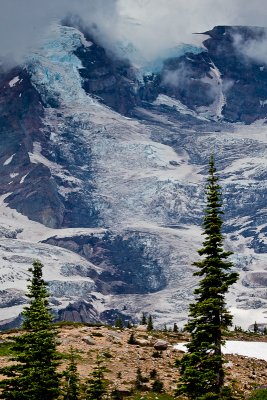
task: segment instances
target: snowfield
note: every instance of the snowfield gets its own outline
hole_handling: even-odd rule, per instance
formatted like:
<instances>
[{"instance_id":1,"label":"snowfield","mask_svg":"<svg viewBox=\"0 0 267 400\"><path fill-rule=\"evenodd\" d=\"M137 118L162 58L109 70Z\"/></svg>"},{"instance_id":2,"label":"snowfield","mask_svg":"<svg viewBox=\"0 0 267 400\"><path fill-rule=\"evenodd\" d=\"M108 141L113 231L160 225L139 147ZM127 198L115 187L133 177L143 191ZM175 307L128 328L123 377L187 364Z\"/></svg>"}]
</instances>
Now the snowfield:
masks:
<instances>
[{"instance_id":1,"label":"snowfield","mask_svg":"<svg viewBox=\"0 0 267 400\"><path fill-rule=\"evenodd\" d=\"M235 354L244 356L252 358L255 358L267 361L267 342L259 342L237 341L226 341L225 345L222 349L224 354ZM174 346L174 348L178 350L185 351L187 350L185 343L180 343Z\"/></svg>"}]
</instances>

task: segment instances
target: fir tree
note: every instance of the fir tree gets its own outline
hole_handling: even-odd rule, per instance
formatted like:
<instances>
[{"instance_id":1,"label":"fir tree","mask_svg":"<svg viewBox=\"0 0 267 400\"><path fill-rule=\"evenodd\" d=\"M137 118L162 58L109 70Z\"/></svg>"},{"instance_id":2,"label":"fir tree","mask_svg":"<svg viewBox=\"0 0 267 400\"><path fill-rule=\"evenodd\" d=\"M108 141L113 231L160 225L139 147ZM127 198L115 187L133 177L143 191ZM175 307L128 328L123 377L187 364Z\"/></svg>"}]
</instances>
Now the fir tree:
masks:
<instances>
[{"instance_id":1,"label":"fir tree","mask_svg":"<svg viewBox=\"0 0 267 400\"><path fill-rule=\"evenodd\" d=\"M137 344L137 342L133 332L132 332L127 342L129 344L133 345Z\"/></svg>"},{"instance_id":2,"label":"fir tree","mask_svg":"<svg viewBox=\"0 0 267 400\"><path fill-rule=\"evenodd\" d=\"M127 327L129 329L131 329L133 326L130 320L129 322L128 320L126 328Z\"/></svg>"},{"instance_id":3,"label":"fir tree","mask_svg":"<svg viewBox=\"0 0 267 400\"><path fill-rule=\"evenodd\" d=\"M147 325L147 331L152 331L154 329L152 316L150 315L149 314Z\"/></svg>"},{"instance_id":4,"label":"fir tree","mask_svg":"<svg viewBox=\"0 0 267 400\"><path fill-rule=\"evenodd\" d=\"M103 362L101 357L97 355L96 365L92 372L90 377L87 379L85 393L85 400L102 400L107 394L107 382L105 378L104 377L104 373L107 369L103 366Z\"/></svg>"},{"instance_id":5,"label":"fir tree","mask_svg":"<svg viewBox=\"0 0 267 400\"><path fill-rule=\"evenodd\" d=\"M147 323L147 318L145 313L143 311L141 321L141 325L146 325Z\"/></svg>"},{"instance_id":6,"label":"fir tree","mask_svg":"<svg viewBox=\"0 0 267 400\"><path fill-rule=\"evenodd\" d=\"M80 379L79 376L77 369L77 364L75 360L75 354L73 348L71 348L70 355L70 361L69 365L66 370L63 374L65 379L63 400L78 400L79 398Z\"/></svg>"},{"instance_id":7,"label":"fir tree","mask_svg":"<svg viewBox=\"0 0 267 400\"><path fill-rule=\"evenodd\" d=\"M45 283L42 276L42 270L43 266L39 261L35 261L29 270L32 274L27 296L30 300L29 306L25 307L23 314L24 320L22 327L26 332L13 338L14 342L13 351L15 355L12 359L16 364L2 368L0 373L8 377L0 382L0 386L2 390L0 398L8 400L34 400L38 399L47 400L52 400L57 399L59 395L60 377L56 370L59 363L59 355L56 350L57 340L57 333L53 327L48 300L48 294Z\"/></svg>"},{"instance_id":8,"label":"fir tree","mask_svg":"<svg viewBox=\"0 0 267 400\"><path fill-rule=\"evenodd\" d=\"M211 156L209 167L209 176L206 190L207 200L207 206L204 219L204 232L205 238L202 248L197 252L205 258L193 264L200 270L193 274L201 277L198 288L193 292L196 296L195 302L189 306L189 320L186 326L186 330L191 333L191 340L187 346L188 351L179 363L181 375L181 380L178 386L177 394L184 394L193 400L232 398L223 396L224 390L224 374L223 365L224 361L221 349L223 343L222 332L231 325L232 317L226 308L225 295L231 285L237 281L238 275L230 271L233 265L227 258L233 253L224 251L223 246L223 237L221 232L222 224L221 216L222 212L221 193L213 156Z\"/></svg>"},{"instance_id":9,"label":"fir tree","mask_svg":"<svg viewBox=\"0 0 267 400\"><path fill-rule=\"evenodd\" d=\"M116 328L123 329L124 327L123 321L121 317L118 317L115 321L115 326Z\"/></svg>"},{"instance_id":10,"label":"fir tree","mask_svg":"<svg viewBox=\"0 0 267 400\"><path fill-rule=\"evenodd\" d=\"M178 332L178 328L177 323L174 323L173 330L173 332L177 333Z\"/></svg>"}]
</instances>

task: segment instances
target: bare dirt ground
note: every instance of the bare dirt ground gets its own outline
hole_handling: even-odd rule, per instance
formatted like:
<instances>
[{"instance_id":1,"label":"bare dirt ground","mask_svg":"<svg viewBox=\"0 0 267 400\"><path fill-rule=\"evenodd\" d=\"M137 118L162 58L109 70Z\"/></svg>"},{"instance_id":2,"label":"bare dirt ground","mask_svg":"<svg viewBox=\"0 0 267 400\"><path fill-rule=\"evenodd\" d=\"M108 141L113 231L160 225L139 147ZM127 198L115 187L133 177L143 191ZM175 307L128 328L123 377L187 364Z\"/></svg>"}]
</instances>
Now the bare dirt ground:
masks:
<instances>
[{"instance_id":1,"label":"bare dirt ground","mask_svg":"<svg viewBox=\"0 0 267 400\"><path fill-rule=\"evenodd\" d=\"M174 344L188 340L186 334L154 331L150 333L145 331L145 327L141 326L137 328L120 330L107 327L94 327L67 325L59 328L60 343L58 348L60 352L67 356L70 351L71 347L76 351L77 355L78 370L82 379L86 378L90 373L95 365L97 355L102 355L107 370L106 377L109 381L110 390L117 389L127 393L134 387L137 367L141 369L143 376L150 379L144 384L148 389L154 381L150 378L150 373L154 368L157 372L157 376L164 384L164 388L167 393L173 394L179 378L179 372L175 365L175 360L181 358L183 353L173 348ZM267 385L267 361L234 355L226 355L226 380L228 384L232 385L241 398L245 398L255 387ZM168 346L166 350L155 351L154 345L159 339L167 342ZM128 344L129 337L133 332L138 344L133 345ZM0 367L8 364L8 356L1 356L0 361ZM247 336L240 334L230 340L248 340ZM2 333L0 337L2 341L7 341L12 334ZM253 340L267 341L267 336L253 336ZM67 358L62 363L61 370L68 364Z\"/></svg>"}]
</instances>

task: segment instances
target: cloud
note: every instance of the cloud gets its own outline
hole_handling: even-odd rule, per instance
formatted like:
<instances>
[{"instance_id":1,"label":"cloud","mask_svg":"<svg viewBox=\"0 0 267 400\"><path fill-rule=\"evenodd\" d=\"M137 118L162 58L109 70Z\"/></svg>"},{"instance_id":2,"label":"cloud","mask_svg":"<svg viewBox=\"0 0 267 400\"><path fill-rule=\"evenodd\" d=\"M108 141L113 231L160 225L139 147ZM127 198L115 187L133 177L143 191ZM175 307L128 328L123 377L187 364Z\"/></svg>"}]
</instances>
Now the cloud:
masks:
<instances>
[{"instance_id":1,"label":"cloud","mask_svg":"<svg viewBox=\"0 0 267 400\"><path fill-rule=\"evenodd\" d=\"M108 42L120 40L133 43L145 60L150 61L171 47L181 43L191 43L200 44L204 37L191 34L195 32L202 32L210 29L216 25L250 25L265 26L267 19L267 9L264 0L256 0L252 2L247 0L117 0L0 0L0 57L8 55L20 61L28 51L38 45L53 22L60 20L70 13L80 16L86 26L96 24L102 40Z\"/></svg>"},{"instance_id":2,"label":"cloud","mask_svg":"<svg viewBox=\"0 0 267 400\"><path fill-rule=\"evenodd\" d=\"M234 42L234 46L237 52L246 59L251 59L259 63L267 65L267 31L258 33L256 29L255 34L256 37L248 39L243 37L239 34L233 35ZM254 30L252 28L252 33Z\"/></svg>"},{"instance_id":3,"label":"cloud","mask_svg":"<svg viewBox=\"0 0 267 400\"><path fill-rule=\"evenodd\" d=\"M117 0L7 0L0 0L0 57L7 57L19 62L23 60L23 56L27 54L32 49L39 45L48 32L52 24L59 21L69 14L74 14L80 16L85 25L97 24L103 36L109 36L112 31L116 31L118 13L117 8Z\"/></svg>"},{"instance_id":4,"label":"cloud","mask_svg":"<svg viewBox=\"0 0 267 400\"><path fill-rule=\"evenodd\" d=\"M164 72L162 84L168 86L170 86L181 89L185 87L187 83L187 82L190 78L190 72L191 72L188 67L182 63L181 63L178 68L173 70L167 69Z\"/></svg>"},{"instance_id":5,"label":"cloud","mask_svg":"<svg viewBox=\"0 0 267 400\"><path fill-rule=\"evenodd\" d=\"M216 25L248 25L265 26L267 23L267 12L265 0L255 0L252 2L248 0L155 0L119 0L119 6L120 14L124 17L120 22L121 26L124 22L124 34L129 37L145 58L150 59L156 57L167 49L180 43L189 43L200 45L204 38L202 35L193 35L194 32L203 32L213 28Z\"/></svg>"}]
</instances>

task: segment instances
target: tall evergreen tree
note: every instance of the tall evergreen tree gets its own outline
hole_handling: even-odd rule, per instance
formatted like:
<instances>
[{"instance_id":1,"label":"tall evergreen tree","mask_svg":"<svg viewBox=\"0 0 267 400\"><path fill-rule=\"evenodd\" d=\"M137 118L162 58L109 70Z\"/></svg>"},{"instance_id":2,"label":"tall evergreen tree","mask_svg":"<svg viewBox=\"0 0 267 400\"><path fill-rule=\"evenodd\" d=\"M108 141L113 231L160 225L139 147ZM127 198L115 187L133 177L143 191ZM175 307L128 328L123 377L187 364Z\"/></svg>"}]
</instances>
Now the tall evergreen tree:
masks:
<instances>
[{"instance_id":1,"label":"tall evergreen tree","mask_svg":"<svg viewBox=\"0 0 267 400\"><path fill-rule=\"evenodd\" d=\"M193 400L216 399L231 398L231 395L224 397L224 374L223 365L224 361L221 349L223 343L222 332L231 325L232 317L226 308L225 295L231 285L237 281L239 275L230 271L233 265L227 258L233 253L223 250L222 222L221 215L222 214L221 189L219 185L213 156L211 156L209 167L209 176L206 190L207 204L204 220L204 231L205 239L202 247L198 252L200 256L205 256L202 260L193 263L199 270L193 274L201 277L198 288L193 292L196 296L195 302L189 305L189 320L186 326L186 330L191 333L191 340L187 346L188 350L179 363L181 375L181 379L178 385L177 394L183 394Z\"/></svg>"},{"instance_id":2,"label":"tall evergreen tree","mask_svg":"<svg viewBox=\"0 0 267 400\"><path fill-rule=\"evenodd\" d=\"M27 331L13 338L14 342L13 348L14 356L12 359L15 363L0 370L0 373L8 377L0 382L1 391L0 398L8 400L53 400L58 398L60 391L60 376L56 370L59 363L59 356L56 350L57 340L57 333L53 327L48 300L48 294L45 283L42 276L42 270L43 266L39 261L35 261L29 270L32 274L27 296L30 300L29 306L25 307L23 314L24 320L22 328Z\"/></svg>"},{"instance_id":3,"label":"tall evergreen tree","mask_svg":"<svg viewBox=\"0 0 267 400\"><path fill-rule=\"evenodd\" d=\"M80 378L77 369L77 364L75 358L75 354L73 348L71 348L70 355L70 362L66 370L63 374L65 379L63 400L77 400L81 397L79 395L80 383Z\"/></svg>"}]
</instances>

